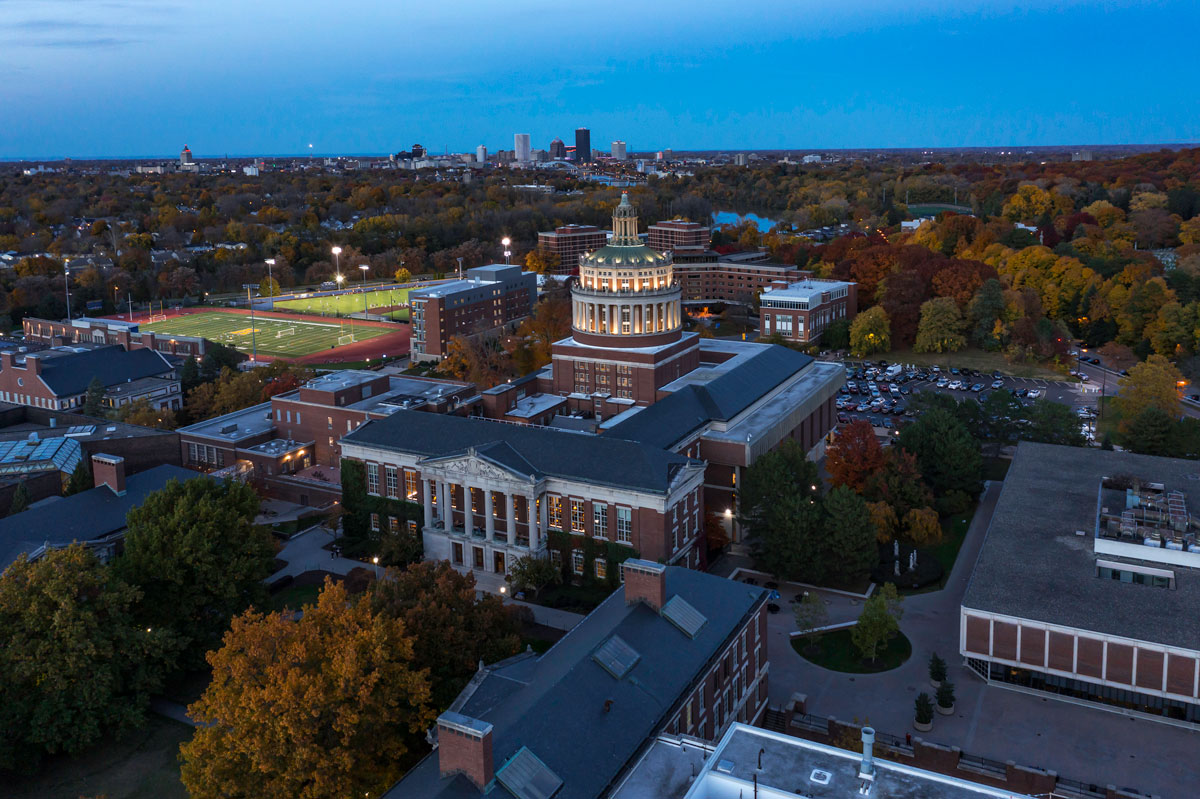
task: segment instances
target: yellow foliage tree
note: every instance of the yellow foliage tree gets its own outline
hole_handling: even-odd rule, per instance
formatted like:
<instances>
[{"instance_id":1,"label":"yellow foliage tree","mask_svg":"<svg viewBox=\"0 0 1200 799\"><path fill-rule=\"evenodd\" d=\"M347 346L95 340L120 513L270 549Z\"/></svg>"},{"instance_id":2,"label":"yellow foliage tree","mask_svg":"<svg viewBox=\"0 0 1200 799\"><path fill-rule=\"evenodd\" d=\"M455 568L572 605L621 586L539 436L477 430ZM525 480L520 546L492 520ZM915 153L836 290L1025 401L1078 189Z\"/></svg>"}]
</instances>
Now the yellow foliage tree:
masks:
<instances>
[{"instance_id":1,"label":"yellow foliage tree","mask_svg":"<svg viewBox=\"0 0 1200 799\"><path fill-rule=\"evenodd\" d=\"M937 512L930 508L913 508L904 516L904 529L906 538L916 546L923 547L935 545L941 541L942 535L942 530Z\"/></svg>"},{"instance_id":2,"label":"yellow foliage tree","mask_svg":"<svg viewBox=\"0 0 1200 799\"><path fill-rule=\"evenodd\" d=\"M893 539L899 522L895 512L891 505L884 501L868 502L867 507L873 524L876 530L877 541L882 544L889 544Z\"/></svg>"},{"instance_id":3,"label":"yellow foliage tree","mask_svg":"<svg viewBox=\"0 0 1200 799\"><path fill-rule=\"evenodd\" d=\"M315 606L306 606L303 616L249 611L234 620L221 649L208 655L214 679L199 701L189 707L189 714L202 724L181 748L182 780L192 798L285 796L318 799L381 795L400 777L410 742L434 720L426 671L412 669L413 645L401 621L372 611L370 602L350 603L345 589L327 580Z\"/></svg>"},{"instance_id":4,"label":"yellow foliage tree","mask_svg":"<svg viewBox=\"0 0 1200 799\"><path fill-rule=\"evenodd\" d=\"M1163 411L1173 418L1179 416L1179 387L1183 382L1183 376L1176 366L1162 354L1152 354L1144 361L1133 366L1127 375L1119 380L1119 396L1113 400L1121 414L1123 431L1127 430L1129 423L1147 409L1152 407Z\"/></svg>"},{"instance_id":5,"label":"yellow foliage tree","mask_svg":"<svg viewBox=\"0 0 1200 799\"><path fill-rule=\"evenodd\" d=\"M882 307L876 306L856 316L851 325L850 336L851 350L853 354L859 357L879 352L886 352L891 350L890 333L890 319Z\"/></svg>"}]
</instances>

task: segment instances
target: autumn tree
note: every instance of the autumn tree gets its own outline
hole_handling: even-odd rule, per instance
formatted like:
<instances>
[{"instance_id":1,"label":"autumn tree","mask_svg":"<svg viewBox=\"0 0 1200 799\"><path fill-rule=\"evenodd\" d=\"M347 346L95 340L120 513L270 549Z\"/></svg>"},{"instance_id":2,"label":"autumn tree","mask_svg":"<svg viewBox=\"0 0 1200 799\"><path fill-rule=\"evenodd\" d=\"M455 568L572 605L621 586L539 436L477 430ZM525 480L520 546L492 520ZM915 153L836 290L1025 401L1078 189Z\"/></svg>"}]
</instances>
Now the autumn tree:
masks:
<instances>
[{"instance_id":1,"label":"autumn tree","mask_svg":"<svg viewBox=\"0 0 1200 799\"><path fill-rule=\"evenodd\" d=\"M852 322L850 332L850 349L855 356L861 357L880 352L891 351L891 330L889 317L883 308L876 306L857 315Z\"/></svg>"},{"instance_id":2,"label":"autumn tree","mask_svg":"<svg viewBox=\"0 0 1200 799\"><path fill-rule=\"evenodd\" d=\"M891 505L881 500L866 503L875 530L877 543L888 544L892 542L899 524L898 516Z\"/></svg>"},{"instance_id":3,"label":"autumn tree","mask_svg":"<svg viewBox=\"0 0 1200 799\"><path fill-rule=\"evenodd\" d=\"M1179 417L1179 387L1184 379L1177 367L1164 356L1155 354L1129 369L1129 374L1119 380L1119 395L1113 401L1120 413L1122 420L1122 432L1128 432L1130 422L1148 408L1157 408L1172 418Z\"/></svg>"},{"instance_id":4,"label":"autumn tree","mask_svg":"<svg viewBox=\"0 0 1200 799\"><path fill-rule=\"evenodd\" d=\"M826 449L826 467L832 485L845 485L861 493L870 477L885 465L886 456L870 423L865 420L857 419L840 429L834 442Z\"/></svg>"},{"instance_id":5,"label":"autumn tree","mask_svg":"<svg viewBox=\"0 0 1200 799\"><path fill-rule=\"evenodd\" d=\"M108 735L142 723L151 694L160 690L163 667L174 647L168 630L148 629L133 615L139 592L114 576L90 551L77 544L62 550L51 549L35 562L22 555L0 575L0 772L33 769L44 754L80 752Z\"/></svg>"},{"instance_id":6,"label":"autumn tree","mask_svg":"<svg viewBox=\"0 0 1200 799\"><path fill-rule=\"evenodd\" d=\"M529 592L536 598L546 586L561 580L561 570L547 558L540 557L533 555L527 555L518 559L513 563L508 576L511 583L516 591Z\"/></svg>"},{"instance_id":7,"label":"autumn tree","mask_svg":"<svg viewBox=\"0 0 1200 799\"><path fill-rule=\"evenodd\" d=\"M170 408L154 408L147 399L142 398L121 407L117 415L119 420L129 424L166 430L173 430L177 425L175 412Z\"/></svg>"},{"instance_id":8,"label":"autumn tree","mask_svg":"<svg viewBox=\"0 0 1200 799\"><path fill-rule=\"evenodd\" d=\"M530 271L540 274L546 274L554 271L559 266L559 260L553 252L542 248L538 248L528 252L525 257L525 267Z\"/></svg>"},{"instance_id":9,"label":"autumn tree","mask_svg":"<svg viewBox=\"0 0 1200 799\"><path fill-rule=\"evenodd\" d=\"M123 554L113 562L116 572L144 593L138 608L139 618L152 627L171 629L185 643L184 666L202 662L204 652L218 643L232 616L266 597L262 581L273 571L274 547L268 532L253 523L259 507L259 497L249 485L233 481L219 481L201 476L182 482L172 480L129 512Z\"/></svg>"},{"instance_id":10,"label":"autumn tree","mask_svg":"<svg viewBox=\"0 0 1200 799\"><path fill-rule=\"evenodd\" d=\"M877 472L868 479L863 495L870 502L884 502L892 508L897 519L902 518L914 507L925 507L934 502L930 491L923 480L916 458L910 453L898 447L890 447L887 451L887 458L884 468Z\"/></svg>"},{"instance_id":11,"label":"autumn tree","mask_svg":"<svg viewBox=\"0 0 1200 799\"><path fill-rule=\"evenodd\" d=\"M1103 345L1097 353L1106 366L1119 372L1127 370L1138 362L1138 357L1130 348L1115 341L1111 341Z\"/></svg>"},{"instance_id":12,"label":"autumn tree","mask_svg":"<svg viewBox=\"0 0 1200 799\"><path fill-rule=\"evenodd\" d=\"M259 295L263 297L275 297L280 295L281 291L279 282L271 276L263 278L258 287Z\"/></svg>"},{"instance_id":13,"label":"autumn tree","mask_svg":"<svg viewBox=\"0 0 1200 799\"><path fill-rule=\"evenodd\" d=\"M926 547L935 545L941 541L942 535L942 530L937 512L931 508L914 508L907 513L903 520L905 538L914 545L918 547Z\"/></svg>"},{"instance_id":14,"label":"autumn tree","mask_svg":"<svg viewBox=\"0 0 1200 799\"><path fill-rule=\"evenodd\" d=\"M189 707L189 714L200 723L192 739L181 747L181 779L193 799L276 796L301 796L319 799L382 795L402 774L418 735L435 719L426 672L414 663L413 641L401 619L375 610L371 601L351 602L344 588L327 580L315 606L306 606L304 614L247 612L235 618L221 648L208 656L214 677L201 699Z\"/></svg>"},{"instance_id":15,"label":"autumn tree","mask_svg":"<svg viewBox=\"0 0 1200 799\"><path fill-rule=\"evenodd\" d=\"M402 621L408 634L413 636L413 667L427 669L433 703L437 707L447 707L476 670L479 662L493 663L520 651L520 627L498 597L489 593L478 599L473 575L459 573L446 561L423 561L398 572L389 572L389 579L378 582L369 596L374 612Z\"/></svg>"},{"instance_id":16,"label":"autumn tree","mask_svg":"<svg viewBox=\"0 0 1200 799\"><path fill-rule=\"evenodd\" d=\"M412 281L412 273L406 268L402 266L395 271L394 276L395 283L406 284Z\"/></svg>"},{"instance_id":17,"label":"autumn tree","mask_svg":"<svg viewBox=\"0 0 1200 799\"><path fill-rule=\"evenodd\" d=\"M964 324L958 305L951 297L939 297L927 301L921 305L919 326L913 351L942 353L960 351L967 344L962 332Z\"/></svg>"}]
</instances>

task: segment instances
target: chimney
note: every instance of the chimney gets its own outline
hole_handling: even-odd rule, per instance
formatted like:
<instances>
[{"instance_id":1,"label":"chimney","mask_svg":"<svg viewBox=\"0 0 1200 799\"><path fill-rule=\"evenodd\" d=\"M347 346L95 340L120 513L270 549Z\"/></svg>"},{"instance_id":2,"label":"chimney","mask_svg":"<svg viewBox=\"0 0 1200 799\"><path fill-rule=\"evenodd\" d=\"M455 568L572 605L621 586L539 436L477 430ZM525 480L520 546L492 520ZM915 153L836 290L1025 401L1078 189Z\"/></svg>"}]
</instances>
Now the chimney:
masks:
<instances>
[{"instance_id":1,"label":"chimney","mask_svg":"<svg viewBox=\"0 0 1200 799\"><path fill-rule=\"evenodd\" d=\"M42 365L39 356L33 355L27 355L25 359L25 367L27 371L33 375L40 375L42 372Z\"/></svg>"},{"instance_id":2,"label":"chimney","mask_svg":"<svg viewBox=\"0 0 1200 799\"><path fill-rule=\"evenodd\" d=\"M461 774L471 781L482 793L494 780L494 770L492 744L492 724L448 711L437 718L438 742L438 755L440 776L444 777Z\"/></svg>"},{"instance_id":3,"label":"chimney","mask_svg":"<svg viewBox=\"0 0 1200 799\"><path fill-rule=\"evenodd\" d=\"M5 352L0 353L0 370L7 370L13 368L14 364L14 357L12 352L5 351Z\"/></svg>"},{"instance_id":4,"label":"chimney","mask_svg":"<svg viewBox=\"0 0 1200 799\"><path fill-rule=\"evenodd\" d=\"M666 569L664 565L641 559L627 559L623 564L625 601L627 605L642 600L655 611L660 612L666 601L665 573Z\"/></svg>"},{"instance_id":5,"label":"chimney","mask_svg":"<svg viewBox=\"0 0 1200 799\"><path fill-rule=\"evenodd\" d=\"M873 779L874 775L873 745L875 738L875 732L872 727L866 726L861 729L861 736L863 751L863 756L860 769L859 778Z\"/></svg>"},{"instance_id":6,"label":"chimney","mask_svg":"<svg viewBox=\"0 0 1200 799\"><path fill-rule=\"evenodd\" d=\"M116 495L123 496L126 491L125 485L126 481L124 457L97 453L92 456L92 468L95 486L107 485Z\"/></svg>"}]
</instances>

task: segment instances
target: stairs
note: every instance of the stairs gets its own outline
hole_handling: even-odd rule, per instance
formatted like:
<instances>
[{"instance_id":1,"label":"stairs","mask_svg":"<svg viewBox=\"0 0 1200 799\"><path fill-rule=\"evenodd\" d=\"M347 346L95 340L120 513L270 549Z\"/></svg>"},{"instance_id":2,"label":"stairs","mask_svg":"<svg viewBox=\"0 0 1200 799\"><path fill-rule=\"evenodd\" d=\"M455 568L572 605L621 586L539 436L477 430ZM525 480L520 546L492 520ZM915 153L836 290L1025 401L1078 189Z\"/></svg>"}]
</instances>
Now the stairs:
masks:
<instances>
[{"instance_id":1,"label":"stairs","mask_svg":"<svg viewBox=\"0 0 1200 799\"><path fill-rule=\"evenodd\" d=\"M781 733L786 732L786 714L782 711L768 707L764 714L762 721L762 727L768 730Z\"/></svg>"}]
</instances>

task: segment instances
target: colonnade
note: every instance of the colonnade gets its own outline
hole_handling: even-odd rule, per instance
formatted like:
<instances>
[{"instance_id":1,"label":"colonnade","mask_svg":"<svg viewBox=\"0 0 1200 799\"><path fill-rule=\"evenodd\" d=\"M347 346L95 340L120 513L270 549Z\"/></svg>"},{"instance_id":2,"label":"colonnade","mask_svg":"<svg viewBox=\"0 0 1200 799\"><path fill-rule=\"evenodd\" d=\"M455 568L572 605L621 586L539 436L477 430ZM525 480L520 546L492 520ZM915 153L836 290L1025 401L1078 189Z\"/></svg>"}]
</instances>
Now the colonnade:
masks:
<instances>
[{"instance_id":1,"label":"colonnade","mask_svg":"<svg viewBox=\"0 0 1200 799\"><path fill-rule=\"evenodd\" d=\"M674 299L658 302L634 302L624 299L619 302L601 302L575 298L573 302L573 328L577 331L606 334L644 334L673 331L681 324L679 301ZM629 325L628 331L622 326L626 321Z\"/></svg>"},{"instance_id":2,"label":"colonnade","mask_svg":"<svg viewBox=\"0 0 1200 799\"><path fill-rule=\"evenodd\" d=\"M503 520L507 545L516 545L518 516L527 525L529 550L536 552L541 549L543 538L548 527L548 509L545 502L538 502L539 497L533 492L516 493L491 490L482 486L436 478L422 478L422 487L425 528L440 526L447 531L454 527L451 513L460 512L469 523L464 523L464 533L474 533L474 517L482 515L484 522L484 536L489 543L495 541L497 519ZM483 500L481 511L472 511L472 490L482 492ZM462 502L460 508L452 508L451 495L456 490L461 490ZM518 513L524 505L524 514ZM496 497L503 497L498 504Z\"/></svg>"}]
</instances>

